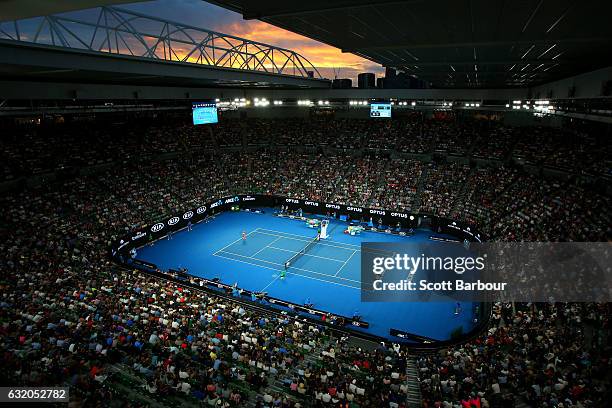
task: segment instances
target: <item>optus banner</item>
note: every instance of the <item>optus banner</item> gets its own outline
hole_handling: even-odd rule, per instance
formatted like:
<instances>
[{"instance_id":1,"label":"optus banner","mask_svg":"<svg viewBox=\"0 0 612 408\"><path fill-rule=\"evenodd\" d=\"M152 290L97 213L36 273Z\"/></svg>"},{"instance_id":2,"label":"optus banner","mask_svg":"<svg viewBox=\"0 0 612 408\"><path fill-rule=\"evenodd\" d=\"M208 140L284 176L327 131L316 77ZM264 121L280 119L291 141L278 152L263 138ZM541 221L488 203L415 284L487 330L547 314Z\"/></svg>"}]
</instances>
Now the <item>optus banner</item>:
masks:
<instances>
[{"instance_id":1,"label":"optus banner","mask_svg":"<svg viewBox=\"0 0 612 408\"><path fill-rule=\"evenodd\" d=\"M284 206L294 210L301 209L305 213L335 216L343 215L353 219L373 222L375 230L391 232L399 224L404 228L427 227L438 233L448 234L460 241L480 242L484 240L474 225L426 214L416 214L393 210L380 209L278 196L257 194L228 196L206 202L196 207L177 214L173 214L157 222L135 231L115 241L111 247L111 255L115 256L119 253L127 253L133 248L137 248L166 235L184 228L190 223L194 224L209 216L228 210L233 207L250 208L277 207Z\"/></svg>"}]
</instances>

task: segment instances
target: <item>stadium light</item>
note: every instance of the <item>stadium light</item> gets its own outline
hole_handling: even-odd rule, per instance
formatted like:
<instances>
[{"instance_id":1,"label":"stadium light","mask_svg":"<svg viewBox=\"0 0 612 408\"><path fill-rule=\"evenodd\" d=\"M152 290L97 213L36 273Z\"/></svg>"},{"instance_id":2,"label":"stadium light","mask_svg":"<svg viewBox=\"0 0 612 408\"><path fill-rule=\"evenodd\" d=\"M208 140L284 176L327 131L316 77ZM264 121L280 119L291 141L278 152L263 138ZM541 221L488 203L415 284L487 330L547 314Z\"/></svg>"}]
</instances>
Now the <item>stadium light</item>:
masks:
<instances>
[{"instance_id":1,"label":"stadium light","mask_svg":"<svg viewBox=\"0 0 612 408\"><path fill-rule=\"evenodd\" d=\"M480 107L480 104L478 103L475 104L476 107Z\"/></svg>"},{"instance_id":2,"label":"stadium light","mask_svg":"<svg viewBox=\"0 0 612 408\"><path fill-rule=\"evenodd\" d=\"M265 98L260 98L262 99L256 98L254 100L254 106L259 107L266 107L269 105L269 101Z\"/></svg>"},{"instance_id":3,"label":"stadium light","mask_svg":"<svg viewBox=\"0 0 612 408\"><path fill-rule=\"evenodd\" d=\"M505 106L506 108L510 108L508 107L511 105L507 104Z\"/></svg>"},{"instance_id":4,"label":"stadium light","mask_svg":"<svg viewBox=\"0 0 612 408\"><path fill-rule=\"evenodd\" d=\"M220 100L221 99L217 98L216 97L215 102L220 102Z\"/></svg>"},{"instance_id":5,"label":"stadium light","mask_svg":"<svg viewBox=\"0 0 612 408\"><path fill-rule=\"evenodd\" d=\"M411 101L411 106L416 106L416 102L414 100L412 103Z\"/></svg>"}]
</instances>

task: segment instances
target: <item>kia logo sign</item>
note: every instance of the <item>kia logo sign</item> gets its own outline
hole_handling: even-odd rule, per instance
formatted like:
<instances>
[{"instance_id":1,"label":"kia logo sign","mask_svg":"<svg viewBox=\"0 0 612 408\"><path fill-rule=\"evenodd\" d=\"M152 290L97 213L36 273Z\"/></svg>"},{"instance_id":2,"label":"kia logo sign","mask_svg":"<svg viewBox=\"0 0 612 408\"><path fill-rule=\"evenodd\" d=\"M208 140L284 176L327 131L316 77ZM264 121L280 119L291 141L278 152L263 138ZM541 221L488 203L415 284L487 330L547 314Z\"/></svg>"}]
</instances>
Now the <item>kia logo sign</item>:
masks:
<instances>
[{"instance_id":1,"label":"kia logo sign","mask_svg":"<svg viewBox=\"0 0 612 408\"><path fill-rule=\"evenodd\" d=\"M193 217L194 214L193 211L189 211L187 212L182 216L184 220L187 220Z\"/></svg>"},{"instance_id":2,"label":"kia logo sign","mask_svg":"<svg viewBox=\"0 0 612 408\"><path fill-rule=\"evenodd\" d=\"M157 223L151 227L151 232L155 233L160 231L166 226L162 223Z\"/></svg>"},{"instance_id":3,"label":"kia logo sign","mask_svg":"<svg viewBox=\"0 0 612 408\"><path fill-rule=\"evenodd\" d=\"M196 213L199 215L205 212L207 208L206 206L202 206L198 208L197 207Z\"/></svg>"},{"instance_id":4,"label":"kia logo sign","mask_svg":"<svg viewBox=\"0 0 612 408\"><path fill-rule=\"evenodd\" d=\"M171 226L177 224L180 220L180 218L175 216L168 220L168 225Z\"/></svg>"}]
</instances>

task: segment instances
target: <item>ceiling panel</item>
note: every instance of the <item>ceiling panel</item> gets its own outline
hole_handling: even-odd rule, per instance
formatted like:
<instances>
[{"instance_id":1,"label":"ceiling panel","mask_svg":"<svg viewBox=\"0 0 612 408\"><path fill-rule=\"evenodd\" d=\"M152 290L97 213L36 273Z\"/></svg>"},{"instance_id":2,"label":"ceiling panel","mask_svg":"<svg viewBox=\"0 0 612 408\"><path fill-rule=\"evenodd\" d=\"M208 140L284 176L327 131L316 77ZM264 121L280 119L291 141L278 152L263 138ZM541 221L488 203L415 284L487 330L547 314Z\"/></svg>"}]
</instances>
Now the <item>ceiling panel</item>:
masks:
<instances>
[{"instance_id":1,"label":"ceiling panel","mask_svg":"<svg viewBox=\"0 0 612 408\"><path fill-rule=\"evenodd\" d=\"M511 0L427 0L325 1L293 2L269 0L252 1L230 0L215 0L211 2L242 13L245 18L256 18L362 56L388 67L392 67L410 73L427 82L433 87L511 87L533 85L612 65L612 26L609 19L612 14L612 2L601 0Z\"/></svg>"}]
</instances>

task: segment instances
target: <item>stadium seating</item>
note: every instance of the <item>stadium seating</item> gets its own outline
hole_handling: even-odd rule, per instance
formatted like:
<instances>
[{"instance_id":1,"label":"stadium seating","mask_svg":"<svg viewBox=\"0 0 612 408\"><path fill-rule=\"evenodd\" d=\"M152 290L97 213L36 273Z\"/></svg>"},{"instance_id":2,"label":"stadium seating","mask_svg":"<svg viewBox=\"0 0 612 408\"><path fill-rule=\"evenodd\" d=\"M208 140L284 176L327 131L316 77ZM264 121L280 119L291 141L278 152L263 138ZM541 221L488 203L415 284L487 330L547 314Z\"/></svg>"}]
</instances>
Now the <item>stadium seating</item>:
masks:
<instances>
[{"instance_id":1,"label":"stadium seating","mask_svg":"<svg viewBox=\"0 0 612 408\"><path fill-rule=\"evenodd\" d=\"M0 247L1 291L0 305L3 381L21 385L71 385L81 405L104 406L118 394L138 405L301 407L316 406L407 407L409 381L419 381L423 407L457 407L464 401L479 399L482 407L513 407L516 402L551 407L603 407L610 385L609 304L496 304L489 330L465 344L430 353L411 354L405 349L386 345L373 350L364 349L318 325L258 313L234 302L114 265L107 256L108 244L118 235L214 197L238 193L259 192L367 206L432 213L477 223L491 240L534 241L604 241L610 239L610 199L582 174L605 178L610 169L582 160L580 151L606 151L595 139L580 134L545 128L487 127L477 123L436 122L418 117L390 122L389 136L365 121L327 120L300 121L274 120L223 121L212 132L174 120L142 126L71 124L13 130L1 138L4 180L21 183L1 197L3 212ZM520 165L522 161L563 170L561 178L545 177ZM432 156L438 152L449 154L446 161ZM485 160L476 166L471 157ZM409 368L414 363L418 379Z\"/></svg>"}]
</instances>

